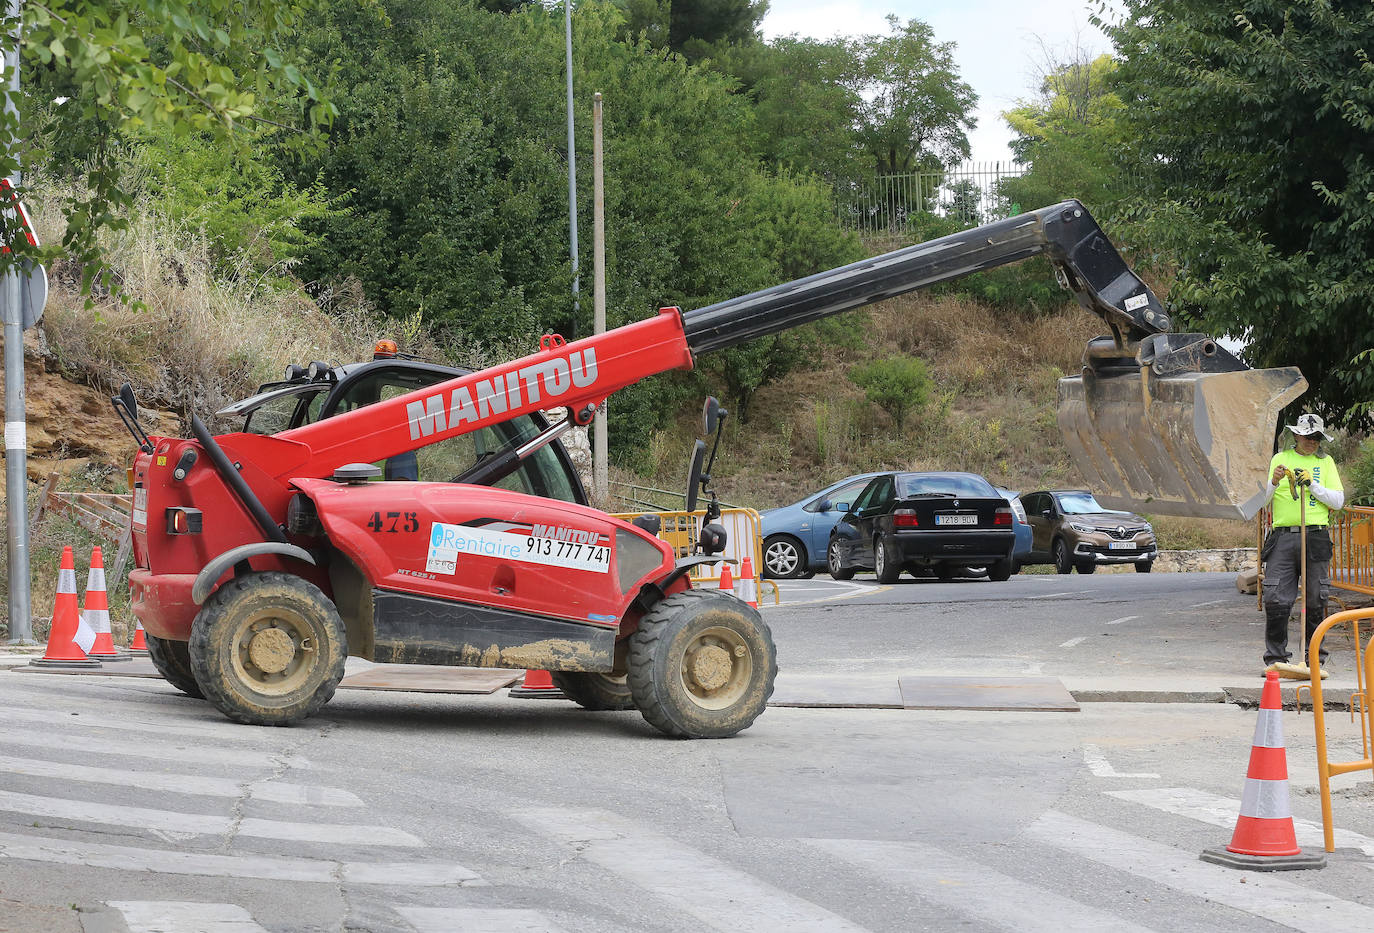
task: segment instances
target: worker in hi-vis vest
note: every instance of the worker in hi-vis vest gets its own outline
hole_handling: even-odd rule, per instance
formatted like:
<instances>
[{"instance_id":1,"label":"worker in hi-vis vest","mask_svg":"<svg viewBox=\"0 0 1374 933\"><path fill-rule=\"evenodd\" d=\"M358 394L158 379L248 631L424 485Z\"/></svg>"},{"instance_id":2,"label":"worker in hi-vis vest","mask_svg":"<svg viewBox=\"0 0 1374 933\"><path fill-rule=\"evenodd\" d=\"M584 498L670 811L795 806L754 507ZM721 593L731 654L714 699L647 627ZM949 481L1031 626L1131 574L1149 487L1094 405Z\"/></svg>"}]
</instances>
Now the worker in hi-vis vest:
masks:
<instances>
[{"instance_id":1,"label":"worker in hi-vis vest","mask_svg":"<svg viewBox=\"0 0 1374 933\"><path fill-rule=\"evenodd\" d=\"M1323 420L1317 414L1303 414L1288 429L1294 437L1294 447L1278 452L1271 460L1269 495L1272 505L1273 527L1260 553L1265 565L1263 580L1266 627L1264 662L1269 667L1289 660L1288 631L1290 614L1298 595L1304 512L1306 527L1306 624L1303 636L1303 659L1310 666L1306 651L1313 633L1326 616L1330 582L1330 562L1333 550L1329 529L1330 515L1344 505L1343 487L1333 458L1319 451L1320 439L1332 440L1325 432ZM1327 652L1323 644L1319 661L1325 665Z\"/></svg>"}]
</instances>

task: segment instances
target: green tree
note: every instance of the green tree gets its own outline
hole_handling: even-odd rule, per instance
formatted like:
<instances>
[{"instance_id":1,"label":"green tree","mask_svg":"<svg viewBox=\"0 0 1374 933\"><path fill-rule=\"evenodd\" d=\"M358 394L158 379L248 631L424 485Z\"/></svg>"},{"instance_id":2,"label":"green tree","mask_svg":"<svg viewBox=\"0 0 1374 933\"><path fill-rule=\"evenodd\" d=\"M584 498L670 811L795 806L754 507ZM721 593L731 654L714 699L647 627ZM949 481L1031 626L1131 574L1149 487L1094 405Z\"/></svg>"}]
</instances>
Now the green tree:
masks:
<instances>
[{"instance_id":1,"label":"green tree","mask_svg":"<svg viewBox=\"0 0 1374 933\"><path fill-rule=\"evenodd\" d=\"M1205 0L1124 0L1122 19L1106 27L1120 54L1117 92L1124 103L1124 134L1144 172L1144 194L1125 215L1134 222L1125 234L1170 258L1177 277L1169 294L1180 314L1176 325L1246 337L1245 358L1254 365L1299 365L1314 390L1304 404L1344 422L1369 423L1354 407L1374 396L1374 366L1355 357L1374 344L1374 320L1367 307L1374 290L1374 155L1374 5L1362 0L1241 0L1223 5Z\"/></svg>"},{"instance_id":2,"label":"green tree","mask_svg":"<svg viewBox=\"0 0 1374 933\"><path fill-rule=\"evenodd\" d=\"M18 100L19 122L9 117L0 126L0 174L11 174L21 162L47 163L51 169L82 175L88 190L65 203L66 231L59 249L84 264L86 286L99 271L98 230L122 225L134 185L122 172L120 141L146 128L167 129L179 134L200 133L245 152L255 146L299 147L310 144L336 113L318 84L308 76L293 45L294 35L314 6L309 2L209 0L50 0L44 4L23 3L22 22L0 19L6 33L20 33L24 88ZM55 108L49 103L59 95L67 100Z\"/></svg>"},{"instance_id":3,"label":"green tree","mask_svg":"<svg viewBox=\"0 0 1374 933\"><path fill-rule=\"evenodd\" d=\"M857 136L879 174L933 170L969 157L969 145L966 132L977 124L971 112L978 99L971 86L960 79L953 58L953 43L936 43L931 26L915 18L903 25L894 14L888 19L890 34L866 36L862 44L863 71L858 89L863 100Z\"/></svg>"},{"instance_id":4,"label":"green tree","mask_svg":"<svg viewBox=\"0 0 1374 933\"><path fill-rule=\"evenodd\" d=\"M1037 99L1023 102L1003 116L1015 135L1010 146L1018 160L1030 166L1025 176L1005 180L999 194L1029 211L1075 196L1097 212L1120 197L1123 175L1119 156L1125 147L1119 119L1124 104L1110 85L1118 64L1109 55L1052 64L1041 82Z\"/></svg>"},{"instance_id":5,"label":"green tree","mask_svg":"<svg viewBox=\"0 0 1374 933\"><path fill-rule=\"evenodd\" d=\"M922 409L928 399L931 383L926 366L920 358L900 356L872 361L855 367L850 373L851 379L864 390L868 400L887 411L899 429L903 428L910 413Z\"/></svg>"},{"instance_id":6,"label":"green tree","mask_svg":"<svg viewBox=\"0 0 1374 933\"><path fill-rule=\"evenodd\" d=\"M767 0L672 0L669 4L669 23L668 34L669 48L694 61L706 57L721 47L751 43L755 40L756 31L768 8Z\"/></svg>"}]
</instances>

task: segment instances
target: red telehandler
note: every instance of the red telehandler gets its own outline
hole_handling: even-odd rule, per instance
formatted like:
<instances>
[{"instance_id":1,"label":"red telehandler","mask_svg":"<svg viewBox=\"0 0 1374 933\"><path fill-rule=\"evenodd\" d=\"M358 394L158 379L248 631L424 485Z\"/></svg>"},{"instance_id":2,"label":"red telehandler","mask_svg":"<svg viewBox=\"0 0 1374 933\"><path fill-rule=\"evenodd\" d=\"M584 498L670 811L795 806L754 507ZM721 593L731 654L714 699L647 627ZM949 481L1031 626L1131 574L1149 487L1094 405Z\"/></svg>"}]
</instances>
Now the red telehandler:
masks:
<instances>
[{"instance_id":1,"label":"red telehandler","mask_svg":"<svg viewBox=\"0 0 1374 933\"><path fill-rule=\"evenodd\" d=\"M149 437L138 427L135 397L126 385L113 402L141 447L134 464L132 608L146 630L154 659L169 681L204 696L232 720L284 726L306 718L332 697L349 654L373 661L550 670L565 693L588 709L638 708L647 721L670 736L725 737L744 729L764 710L777 671L770 632L756 609L719 591L692 588L687 571L724 550L711 494L696 556L678 559L648 524L627 523L584 505L496 487L573 424L588 424L598 403L617 390L660 372L693 366L693 357L987 268L1044 253L1078 301L1105 321L1111 333L1088 344L1082 375L1061 381L1059 421L1079 468L1104 502L1172 513L1250 517L1263 499L1269 443L1279 410L1306 387L1297 369L1251 370L1205 335L1171 333L1163 304L1126 265L1081 203L1069 201L692 311L667 308L654 317L571 343L547 335L534 355L393 396L383 392L359 407L273 434L211 435L198 416L191 419L192 439ZM471 457L450 452L485 431L560 405L569 419ZM696 508L705 444L698 441L689 473L689 510ZM382 460L395 480L377 482Z\"/></svg>"}]
</instances>

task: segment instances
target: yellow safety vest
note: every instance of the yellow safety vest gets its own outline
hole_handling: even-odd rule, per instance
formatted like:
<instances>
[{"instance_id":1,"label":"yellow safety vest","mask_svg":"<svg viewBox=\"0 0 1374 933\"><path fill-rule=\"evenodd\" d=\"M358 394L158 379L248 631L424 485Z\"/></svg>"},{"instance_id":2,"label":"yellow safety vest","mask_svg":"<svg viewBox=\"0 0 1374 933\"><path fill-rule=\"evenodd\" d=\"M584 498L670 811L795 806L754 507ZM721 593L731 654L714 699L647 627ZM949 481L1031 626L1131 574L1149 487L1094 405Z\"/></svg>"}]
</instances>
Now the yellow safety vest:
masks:
<instances>
[{"instance_id":1,"label":"yellow safety vest","mask_svg":"<svg viewBox=\"0 0 1374 933\"><path fill-rule=\"evenodd\" d=\"M1343 490L1334 460L1329 455L1315 456L1304 456L1291 448L1275 454L1270 463L1270 479L1275 465L1282 464L1290 470L1304 469L1308 471L1315 482L1328 489ZM1288 479L1281 479L1272 499L1273 521L1274 527L1298 526L1302 521L1299 501L1290 494ZM1310 525L1325 525L1329 523L1330 509L1307 490L1306 523Z\"/></svg>"}]
</instances>

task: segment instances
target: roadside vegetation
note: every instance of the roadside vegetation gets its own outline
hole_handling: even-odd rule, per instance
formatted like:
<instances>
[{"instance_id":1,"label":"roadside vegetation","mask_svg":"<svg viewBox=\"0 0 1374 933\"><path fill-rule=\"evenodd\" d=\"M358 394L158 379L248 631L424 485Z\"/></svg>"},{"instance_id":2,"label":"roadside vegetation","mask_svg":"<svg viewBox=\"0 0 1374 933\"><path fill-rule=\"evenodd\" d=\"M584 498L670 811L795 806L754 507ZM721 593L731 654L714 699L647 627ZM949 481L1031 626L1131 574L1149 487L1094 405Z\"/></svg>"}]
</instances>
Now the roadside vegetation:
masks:
<instances>
[{"instance_id":1,"label":"roadside vegetation","mask_svg":"<svg viewBox=\"0 0 1374 933\"><path fill-rule=\"evenodd\" d=\"M429 358L477 368L529 352L546 331L584 337L590 330L591 92L605 95L608 323L615 327L667 305L700 306L959 229L952 217L919 198L893 208L885 240L865 244L838 222L843 196L883 173L938 170L968 157L975 94L954 68L950 46L917 18L858 39L758 38L762 3L669 4L587 1L573 11L582 305L571 301L562 9L514 0L314 0L253 5L136 0L121 4L27 4L20 133L3 151L23 164L54 288L41 329L44 365L107 395L127 379L144 406L166 414L168 433L279 376L287 363L360 359L384 335ZM997 190L958 193L973 218L1081 197L1176 314L1175 326L1241 337L1252 365L1300 365L1314 388L1302 402L1342 428L1337 454L1356 500L1374 497L1374 445L1363 438L1374 417L1369 231L1374 222L1374 86L1367 80L1374 16L1369 5L1238 0L1236 12L1201 1L1127 0L1105 29L1118 53L1092 60L1068 52L1045 61L1039 86L1006 115L1029 173ZM1014 490L1079 485L1055 430L1054 393L1101 322L1065 299L1046 261L1032 260L704 357L697 371L660 376L615 395L609 407L614 478L677 491L702 394L717 393L732 412L716 477L727 500L769 508L843 475L877 468L970 469ZM1251 528L1235 523L1156 518L1164 547L1247 546ZM94 470L76 457L63 484L121 488L123 463ZM57 555L45 530L32 553L36 615Z\"/></svg>"}]
</instances>

